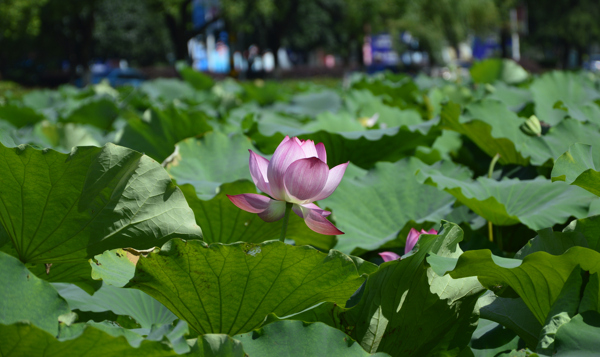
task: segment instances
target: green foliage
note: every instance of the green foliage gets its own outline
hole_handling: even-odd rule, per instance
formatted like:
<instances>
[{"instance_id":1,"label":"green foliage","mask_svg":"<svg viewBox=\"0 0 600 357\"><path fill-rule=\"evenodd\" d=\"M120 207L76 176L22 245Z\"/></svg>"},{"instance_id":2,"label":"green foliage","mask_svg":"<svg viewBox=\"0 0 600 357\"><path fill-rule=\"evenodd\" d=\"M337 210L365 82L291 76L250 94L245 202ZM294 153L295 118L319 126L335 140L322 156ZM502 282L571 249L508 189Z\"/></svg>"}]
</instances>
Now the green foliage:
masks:
<instances>
[{"instance_id":1,"label":"green foliage","mask_svg":"<svg viewBox=\"0 0 600 357\"><path fill-rule=\"evenodd\" d=\"M309 247L294 247L275 241L266 242L261 244L235 243L231 245L213 244L209 246L199 241L170 240L160 251L138 261L135 275L126 287L134 287L146 292L160 301L189 323L192 328L200 333L226 333L230 335L248 332L260 326L267 314L274 313L283 316L299 312L321 302L328 301L343 304L364 281L363 274L367 274L376 269L374 265L356 258L351 258L333 250L327 255Z\"/></svg>"},{"instance_id":2,"label":"green foliage","mask_svg":"<svg viewBox=\"0 0 600 357\"><path fill-rule=\"evenodd\" d=\"M577 344L584 351L596 352L596 314L600 309L600 280L596 262L600 259L600 198L598 194L600 146L598 78L574 73L549 73L540 77L526 75L511 61L486 61L473 68L472 81L452 82L420 75L416 78L388 73L350 76L345 87L310 84L283 85L273 81L245 83L211 80L184 67L179 68L184 79L148 81L140 88L112 88L105 83L80 90L70 86L0 96L0 281L5 288L0 297L0 355L59 355L73 349L73 354L242 356L299 354L420 356L569 355ZM336 191L315 204L332 213L328 218L346 234L334 236L316 234L294 213L288 222L285 242L273 241L282 235L283 220L270 223L233 205L226 195L258 192L248 172L249 149L269 158L286 134L325 143L328 167L350 162ZM383 263L379 253L387 249L402 256L410 229L442 228L438 235L421 234L414 249L397 260ZM183 1L148 3L179 22ZM398 11L405 5L383 2L366 11ZM323 9L336 9L338 2L326 2ZM90 14L81 3L82 19ZM311 1L298 9L316 5Z\"/></svg>"},{"instance_id":3,"label":"green foliage","mask_svg":"<svg viewBox=\"0 0 600 357\"><path fill-rule=\"evenodd\" d=\"M201 237L200 228L188 219L193 215L183 196L160 166L150 158L132 150L108 143L104 148L80 147L68 155L59 153L50 149L40 150L25 146L10 148L0 145L0 168L5 174L0 179L3 190L0 194L3 203L0 213L0 217L21 261L32 263L74 262L90 258L108 249L129 246L145 249L176 236L193 239Z\"/></svg>"}]
</instances>

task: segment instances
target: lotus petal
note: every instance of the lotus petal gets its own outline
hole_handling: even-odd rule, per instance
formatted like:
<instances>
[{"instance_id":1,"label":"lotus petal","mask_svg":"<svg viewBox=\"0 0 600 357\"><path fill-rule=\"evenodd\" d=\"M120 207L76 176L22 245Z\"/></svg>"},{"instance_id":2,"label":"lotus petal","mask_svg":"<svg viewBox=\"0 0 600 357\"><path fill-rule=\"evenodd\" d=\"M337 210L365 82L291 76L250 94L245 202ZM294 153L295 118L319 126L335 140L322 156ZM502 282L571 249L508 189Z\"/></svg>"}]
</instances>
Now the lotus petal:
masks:
<instances>
[{"instance_id":1,"label":"lotus petal","mask_svg":"<svg viewBox=\"0 0 600 357\"><path fill-rule=\"evenodd\" d=\"M315 146L317 153L317 157L323 161L323 162L327 163L327 156L324 144L323 143L319 143Z\"/></svg>"},{"instance_id":2,"label":"lotus petal","mask_svg":"<svg viewBox=\"0 0 600 357\"><path fill-rule=\"evenodd\" d=\"M285 173L284 180L284 186L289 197L297 199L289 201L296 203L305 203L301 201L309 201L323 190L328 178L329 170L327 165L319 159L315 157L296 160L290 165Z\"/></svg>"},{"instance_id":3,"label":"lotus petal","mask_svg":"<svg viewBox=\"0 0 600 357\"><path fill-rule=\"evenodd\" d=\"M227 195L231 202L239 208L248 212L255 213L260 213L266 210L269 205L269 202L272 201L270 198L259 194L250 194Z\"/></svg>"},{"instance_id":4,"label":"lotus petal","mask_svg":"<svg viewBox=\"0 0 600 357\"><path fill-rule=\"evenodd\" d=\"M296 140L290 140L287 136L288 140L284 140L277 148L267 168L267 176L271 192L273 198L280 200L285 200L285 195L284 176L286 171L291 164L296 161L305 158L304 152Z\"/></svg>"},{"instance_id":5,"label":"lotus petal","mask_svg":"<svg viewBox=\"0 0 600 357\"><path fill-rule=\"evenodd\" d=\"M318 201L324 199L328 197L333 193L340 183L342 179L347 167L349 163L348 161L347 163L341 164L331 169L328 174L327 181L324 186L321 192L312 199L312 201Z\"/></svg>"},{"instance_id":6,"label":"lotus petal","mask_svg":"<svg viewBox=\"0 0 600 357\"><path fill-rule=\"evenodd\" d=\"M286 201L270 200L267 208L262 212L257 214L260 218L267 222L273 222L281 219L285 216Z\"/></svg>"},{"instance_id":7,"label":"lotus petal","mask_svg":"<svg viewBox=\"0 0 600 357\"><path fill-rule=\"evenodd\" d=\"M255 153L249 149L250 155L249 163L250 173L254 183L258 188L260 190L270 195L271 195L269 183L267 177L267 169L269 164L269 160Z\"/></svg>"},{"instance_id":8,"label":"lotus petal","mask_svg":"<svg viewBox=\"0 0 600 357\"><path fill-rule=\"evenodd\" d=\"M387 252L382 252L378 253L382 258L384 261L385 262L396 260L400 259L400 256L397 254L393 252L389 252L385 251Z\"/></svg>"},{"instance_id":9,"label":"lotus petal","mask_svg":"<svg viewBox=\"0 0 600 357\"><path fill-rule=\"evenodd\" d=\"M344 233L338 229L330 222L325 218L331 213L320 209L315 209L310 206L294 204L292 210L299 216L304 219L305 222L310 229L318 233L326 235L340 235Z\"/></svg>"},{"instance_id":10,"label":"lotus petal","mask_svg":"<svg viewBox=\"0 0 600 357\"><path fill-rule=\"evenodd\" d=\"M417 242L421 233L412 227L407 237L405 248L405 254L406 254L411 251Z\"/></svg>"}]
</instances>

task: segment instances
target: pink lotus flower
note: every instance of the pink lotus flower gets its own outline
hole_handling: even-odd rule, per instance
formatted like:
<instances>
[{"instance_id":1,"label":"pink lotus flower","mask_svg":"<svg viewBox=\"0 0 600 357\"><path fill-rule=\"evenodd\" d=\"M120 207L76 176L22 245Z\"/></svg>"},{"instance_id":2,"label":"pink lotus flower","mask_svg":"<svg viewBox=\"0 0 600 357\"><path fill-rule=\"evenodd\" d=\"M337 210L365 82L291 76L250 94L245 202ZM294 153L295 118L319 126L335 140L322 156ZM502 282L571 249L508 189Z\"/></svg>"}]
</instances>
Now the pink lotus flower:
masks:
<instances>
[{"instance_id":1,"label":"pink lotus flower","mask_svg":"<svg viewBox=\"0 0 600 357\"><path fill-rule=\"evenodd\" d=\"M344 234L325 218L332 213L317 207L313 202L324 199L332 194L341 181L347 167L348 163L340 164L330 170L327 164L326 152L323 143L316 144L311 140L304 141L295 137L290 139L287 135L277 148L270 161L250 150L249 168L252 178L258 189L269 195L273 199L259 194L242 194L233 196L227 195L231 202L241 209L253 213L257 213L262 220L269 222L276 221L284 217L286 209L286 202L293 203L292 210L303 219L309 228L318 233L328 235L337 235Z\"/></svg>"},{"instance_id":2,"label":"pink lotus flower","mask_svg":"<svg viewBox=\"0 0 600 357\"><path fill-rule=\"evenodd\" d=\"M437 230L433 229L426 231L422 229L420 233L416 229L412 228L411 229L407 237L405 248L405 255L412 250L417 242L421 234L438 234ZM401 257L397 254L393 252L382 252L378 254L383 258L384 262L400 259Z\"/></svg>"}]
</instances>

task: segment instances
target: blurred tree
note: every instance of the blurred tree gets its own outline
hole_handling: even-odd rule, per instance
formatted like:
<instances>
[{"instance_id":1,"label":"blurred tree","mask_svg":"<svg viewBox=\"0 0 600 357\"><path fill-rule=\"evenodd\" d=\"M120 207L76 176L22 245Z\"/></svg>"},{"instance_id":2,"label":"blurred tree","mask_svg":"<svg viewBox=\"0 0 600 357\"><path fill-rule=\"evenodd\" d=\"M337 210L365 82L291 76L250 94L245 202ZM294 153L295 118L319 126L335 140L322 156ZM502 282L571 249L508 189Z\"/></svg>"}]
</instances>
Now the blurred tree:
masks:
<instances>
[{"instance_id":1,"label":"blurred tree","mask_svg":"<svg viewBox=\"0 0 600 357\"><path fill-rule=\"evenodd\" d=\"M2 0L0 3L0 50L0 79L2 78L2 74L10 61L14 61L17 57L22 55L19 50L26 43L31 42L40 32L40 10L47 0Z\"/></svg>"},{"instance_id":2,"label":"blurred tree","mask_svg":"<svg viewBox=\"0 0 600 357\"><path fill-rule=\"evenodd\" d=\"M166 25L171 41L172 48L177 59L183 59L187 57L187 42L191 36L192 27L191 20L191 0L147 0L148 7L163 17L163 24Z\"/></svg>"},{"instance_id":3,"label":"blurred tree","mask_svg":"<svg viewBox=\"0 0 600 357\"><path fill-rule=\"evenodd\" d=\"M41 31L35 51L42 54L44 58L54 58L61 60L66 58L70 64L70 75L73 80L76 76L75 70L79 65L85 71L92 58L94 45L93 40L93 31L95 24L95 16L100 0L80 0L76 1L60 0L49 0L42 8L40 13L41 25Z\"/></svg>"},{"instance_id":4,"label":"blurred tree","mask_svg":"<svg viewBox=\"0 0 600 357\"><path fill-rule=\"evenodd\" d=\"M600 5L598 0L526 0L529 17L529 35L526 42L547 51L556 49L561 61L562 67L566 67L570 50L573 49L577 50L578 56L577 61L580 66L582 59L582 54L589 52L589 46L594 43L600 43Z\"/></svg>"},{"instance_id":5,"label":"blurred tree","mask_svg":"<svg viewBox=\"0 0 600 357\"><path fill-rule=\"evenodd\" d=\"M459 43L467 39L468 34L487 34L496 30L499 24L499 15L496 5L493 0L418 0L407 2L400 0L399 3L405 3L405 11L398 21L391 21L392 27L401 30L406 30L422 41L423 47L431 53L435 59L440 60L441 51L444 45L451 45L459 55Z\"/></svg>"},{"instance_id":6,"label":"blurred tree","mask_svg":"<svg viewBox=\"0 0 600 357\"><path fill-rule=\"evenodd\" d=\"M163 19L163 15L151 9L146 0L103 0L99 3L95 18L95 26L93 34L96 45L94 49L95 56L106 58L115 58L126 59L134 64L145 65L166 61L166 54L172 51L172 43L165 25L161 26Z\"/></svg>"}]
</instances>

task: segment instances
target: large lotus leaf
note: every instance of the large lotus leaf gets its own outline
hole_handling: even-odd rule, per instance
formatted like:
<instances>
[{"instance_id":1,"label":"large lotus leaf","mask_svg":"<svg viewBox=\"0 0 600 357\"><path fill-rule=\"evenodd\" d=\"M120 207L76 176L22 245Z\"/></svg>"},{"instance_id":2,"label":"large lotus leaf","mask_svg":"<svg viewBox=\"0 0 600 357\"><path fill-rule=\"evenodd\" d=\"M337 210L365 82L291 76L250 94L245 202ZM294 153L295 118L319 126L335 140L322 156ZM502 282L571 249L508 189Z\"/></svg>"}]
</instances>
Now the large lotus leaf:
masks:
<instances>
[{"instance_id":1,"label":"large lotus leaf","mask_svg":"<svg viewBox=\"0 0 600 357\"><path fill-rule=\"evenodd\" d=\"M333 113L327 111L319 114L314 121L312 121L303 126L303 130L307 132L315 132L321 130L330 132L353 131L363 131L368 130L359 121L356 117L347 112L343 112Z\"/></svg>"},{"instance_id":2,"label":"large lotus leaf","mask_svg":"<svg viewBox=\"0 0 600 357\"><path fill-rule=\"evenodd\" d=\"M259 356L270 357L291 355L306 356L370 356L381 357L390 356L386 353L368 353L358 343L338 329L319 322L313 323L306 323L299 321L287 320L269 324L258 330L234 336L236 340L242 342L244 352L249 356Z\"/></svg>"},{"instance_id":3,"label":"large lotus leaf","mask_svg":"<svg viewBox=\"0 0 600 357\"><path fill-rule=\"evenodd\" d=\"M115 103L114 100L105 96L95 96L84 99L78 102L76 107L67 111L62 116L61 121L92 125L105 130L111 130L113 121L118 117L119 109Z\"/></svg>"},{"instance_id":4,"label":"large lotus leaf","mask_svg":"<svg viewBox=\"0 0 600 357\"><path fill-rule=\"evenodd\" d=\"M553 71L535 79L530 87L535 105L535 112L539 119L551 125L556 125L567 115L581 121L590 121L600 124L600 108L592 101L600 97L600 93L592 88L585 86L580 74L565 72ZM558 106L556 102L561 102Z\"/></svg>"},{"instance_id":5,"label":"large lotus leaf","mask_svg":"<svg viewBox=\"0 0 600 357\"><path fill-rule=\"evenodd\" d=\"M503 103L488 98L481 101L469 104L465 110L465 114L460 115L460 106L454 103L449 103L443 107L441 115L442 120L441 124L443 128L456 131L466 136L491 157L500 153L499 163L504 164L514 164L526 166L529 160L521 154L521 147L529 141L530 137L522 132L519 126L524 123L524 119L520 118Z\"/></svg>"},{"instance_id":6,"label":"large lotus leaf","mask_svg":"<svg viewBox=\"0 0 600 357\"><path fill-rule=\"evenodd\" d=\"M600 171L596 170L596 165L594 162L592 151L592 146L578 143L571 146L567 152L566 152L557 159L551 175L553 181L564 181L570 184L581 187L600 197Z\"/></svg>"},{"instance_id":7,"label":"large lotus leaf","mask_svg":"<svg viewBox=\"0 0 600 357\"><path fill-rule=\"evenodd\" d=\"M105 283L100 289L91 296L73 284L68 284L56 283L54 286L62 297L66 300L70 308L82 311L100 312L111 311L118 315L127 315L132 317L140 324L142 328L149 330L153 324L159 325L172 323L177 317L163 305L155 299L143 292L135 289L128 289L116 287Z\"/></svg>"},{"instance_id":8,"label":"large lotus leaf","mask_svg":"<svg viewBox=\"0 0 600 357\"><path fill-rule=\"evenodd\" d=\"M179 149L173 160L169 162L166 168L170 175L176 180L179 185L190 184L194 186L198 195L201 199L208 200L216 195L218 188L221 184L243 179L251 180L249 169L249 150L254 148L249 138L241 134L234 134L230 136L219 132L210 132L200 139L190 138L178 143Z\"/></svg>"},{"instance_id":9,"label":"large lotus leaf","mask_svg":"<svg viewBox=\"0 0 600 357\"><path fill-rule=\"evenodd\" d=\"M104 148L88 147L78 147L69 154L64 154L48 149L41 151L25 145L10 149L0 144L0 186L4 188L0 193L0 219L16 249L21 260L30 263L47 263L70 262L85 260L108 249L122 247L149 248L160 244L173 237L183 237L189 239L201 239L201 232L184 197L160 165L150 158L132 150L108 143Z\"/></svg>"},{"instance_id":10,"label":"large lotus leaf","mask_svg":"<svg viewBox=\"0 0 600 357\"><path fill-rule=\"evenodd\" d=\"M146 81L140 86L140 90L145 93L154 101L170 103L174 100L183 100L181 99L193 100L197 98L199 92L198 92L188 83L177 79L165 78L160 78L150 81Z\"/></svg>"},{"instance_id":11,"label":"large lotus leaf","mask_svg":"<svg viewBox=\"0 0 600 357\"><path fill-rule=\"evenodd\" d=\"M202 357L250 357L244 351L243 347L241 342L232 338L231 336L224 334L206 334L199 336L192 352L195 356Z\"/></svg>"},{"instance_id":12,"label":"large lotus leaf","mask_svg":"<svg viewBox=\"0 0 600 357\"><path fill-rule=\"evenodd\" d=\"M67 153L71 151L73 147L80 146L102 146L109 142L115 141L116 132L107 132L94 126L85 124L67 123L60 123L52 124L47 121L43 121L35 125L33 132L40 140L50 143L44 145L59 151Z\"/></svg>"},{"instance_id":13,"label":"large lotus leaf","mask_svg":"<svg viewBox=\"0 0 600 357\"><path fill-rule=\"evenodd\" d=\"M551 229L553 228L546 228L538 231L538 235L532 239L516 253L515 258L522 259L528 255L539 251L543 251L555 255L560 255L564 253L571 247L576 246L589 247L586 237L581 232L556 232Z\"/></svg>"},{"instance_id":14,"label":"large lotus leaf","mask_svg":"<svg viewBox=\"0 0 600 357\"><path fill-rule=\"evenodd\" d=\"M532 101L532 96L529 90L517 87L507 85L501 82L494 83L494 88L493 92L488 95L487 98L497 100L506 104L508 108L512 111L517 112L524 108L527 103Z\"/></svg>"},{"instance_id":15,"label":"large lotus leaf","mask_svg":"<svg viewBox=\"0 0 600 357\"><path fill-rule=\"evenodd\" d=\"M593 156L597 165L600 165L600 145L596 145L600 140L600 127L594 123L586 122L581 122L574 119L566 118L557 125L553 127L544 135L540 137L532 137L527 145L522 147L522 151L523 155L531 157L531 163L534 165L542 165L548 161L552 161L567 151L572 144L579 143L592 145Z\"/></svg>"},{"instance_id":16,"label":"large lotus leaf","mask_svg":"<svg viewBox=\"0 0 600 357\"><path fill-rule=\"evenodd\" d=\"M365 78L352 84L352 89L365 89L370 91L375 95L384 97L384 103L396 107L403 109L413 108L422 110L420 103L422 96L417 86L408 75L398 79L400 80L385 80L377 79L371 80Z\"/></svg>"},{"instance_id":17,"label":"large lotus leaf","mask_svg":"<svg viewBox=\"0 0 600 357\"><path fill-rule=\"evenodd\" d=\"M92 278L92 268L88 261L79 261L81 262L65 263L57 263L50 266L41 263L35 264L28 264L28 269L35 275L41 279L53 283L71 283L76 285L89 294L92 294L101 287L102 283Z\"/></svg>"},{"instance_id":18,"label":"large lotus leaf","mask_svg":"<svg viewBox=\"0 0 600 357\"><path fill-rule=\"evenodd\" d=\"M324 143L327 151L327 157L329 168L349 161L362 168L372 168L376 162L381 161L395 162L413 153L418 146L430 146L441 133L431 128L437 124L437 120L430 120L421 124L363 131L333 133L324 131L309 133L300 127L285 126L280 124L259 122L254 124L247 133L253 140L261 151L267 153L272 153L285 135L296 136L302 139L309 139Z\"/></svg>"},{"instance_id":19,"label":"large lotus leaf","mask_svg":"<svg viewBox=\"0 0 600 357\"><path fill-rule=\"evenodd\" d=\"M487 59L487 60L476 62L473 65L470 69L470 74L473 82L478 83L486 83L490 84L501 78L503 61L500 59Z\"/></svg>"},{"instance_id":20,"label":"large lotus leaf","mask_svg":"<svg viewBox=\"0 0 600 357\"><path fill-rule=\"evenodd\" d=\"M587 311L573 317L569 322L561 326L558 330L555 337L555 347L556 351L553 356L561 357L565 356L592 357L597 356L600 349L600 340L598 337L600 334L600 313L593 311Z\"/></svg>"},{"instance_id":21,"label":"large lotus leaf","mask_svg":"<svg viewBox=\"0 0 600 357\"><path fill-rule=\"evenodd\" d=\"M199 72L188 66L181 66L178 70L184 81L188 83L193 86L197 90L206 90L211 88L214 84L213 79L208 75L204 73Z\"/></svg>"},{"instance_id":22,"label":"large lotus leaf","mask_svg":"<svg viewBox=\"0 0 600 357\"><path fill-rule=\"evenodd\" d=\"M172 154L174 150L175 144L184 139L190 137L200 136L213 129L207 122L207 115L200 111L190 110L184 111L171 104L164 109L154 108L147 109L141 117L135 114L129 115L127 123L119 140L118 144L128 147L141 152L160 162L164 160Z\"/></svg>"},{"instance_id":23,"label":"large lotus leaf","mask_svg":"<svg viewBox=\"0 0 600 357\"><path fill-rule=\"evenodd\" d=\"M280 238L283 220L272 222L266 222L259 218L257 214L246 212L233 205L226 195L232 195L257 192L254 183L244 180L220 186L218 194L210 200L203 200L199 199L193 186L189 185L179 186L195 215L197 224L202 228L203 240L208 243L232 243L237 242L258 243ZM286 238L295 240L296 245L312 245L320 249L327 250L331 249L336 243L336 238L332 236L319 234L309 229L301 218L294 214L289 216Z\"/></svg>"},{"instance_id":24,"label":"large lotus leaf","mask_svg":"<svg viewBox=\"0 0 600 357\"><path fill-rule=\"evenodd\" d=\"M589 248L600 252L600 216L593 216L582 219L574 220L562 231L566 233L571 232L581 233L586 239Z\"/></svg>"},{"instance_id":25,"label":"large lotus leaf","mask_svg":"<svg viewBox=\"0 0 600 357\"><path fill-rule=\"evenodd\" d=\"M532 229L537 230L559 223L564 223L570 216L581 217L587 216L593 196L581 188L574 187L563 183L554 183L541 177L532 180L506 179L498 181L480 176L476 181L456 179L448 176L438 170L427 168L419 171L418 176L421 181L432 185L453 195L462 203L478 214L494 224L502 226L522 223Z\"/></svg>"},{"instance_id":26,"label":"large lotus leaf","mask_svg":"<svg viewBox=\"0 0 600 357\"><path fill-rule=\"evenodd\" d=\"M480 315L482 319L486 319L494 321L511 330L519 336L526 344L532 348L536 347L538 343L538 339L542 326L521 298L505 298L499 297L489 291L481 297L478 302Z\"/></svg>"},{"instance_id":27,"label":"large lotus leaf","mask_svg":"<svg viewBox=\"0 0 600 357\"><path fill-rule=\"evenodd\" d=\"M392 163L377 163L374 169L370 170L366 175L344 178L334 193L328 198L320 202L321 207L331 207L337 227L346 234L338 237L336 249L350 254L355 248L373 250L394 239L409 221L436 223L450 213L455 199L451 196L419 182L415 176L415 172L427 166L417 159L411 158ZM469 178L472 173L449 162L439 166L440 170L461 181Z\"/></svg>"},{"instance_id":28,"label":"large lotus leaf","mask_svg":"<svg viewBox=\"0 0 600 357\"><path fill-rule=\"evenodd\" d=\"M470 345L472 353L476 357L501 356L505 353L524 347L524 344L514 332L492 321L483 319L479 319L477 328L473 334Z\"/></svg>"},{"instance_id":29,"label":"large lotus leaf","mask_svg":"<svg viewBox=\"0 0 600 357\"><path fill-rule=\"evenodd\" d=\"M44 116L33 109L28 107L22 107L10 104L6 104L4 105L0 105L0 119L8 122L14 126L19 128L27 125L31 125L36 123L44 119Z\"/></svg>"},{"instance_id":30,"label":"large lotus leaf","mask_svg":"<svg viewBox=\"0 0 600 357\"><path fill-rule=\"evenodd\" d=\"M536 348L536 352L545 355L551 355L554 350L554 338L557 330L571 319L577 313L580 303L582 290L585 286L583 274L587 274L578 265L571 273L566 280L557 298L553 303L547 316L543 327L540 333L539 342Z\"/></svg>"},{"instance_id":31,"label":"large lotus leaf","mask_svg":"<svg viewBox=\"0 0 600 357\"><path fill-rule=\"evenodd\" d=\"M439 235L421 235L414 254L404 258L382 264L377 272L370 274L360 301L354 307L347 309L327 303L285 318L306 321L320 321L340 329L359 342L364 349L371 352L378 351L386 352L393 356L413 355L418 356L457 356L466 349L477 322L478 317L475 308L479 296L484 290L476 279L453 279L448 276L438 276L426 261L427 255L433 253L445 259L456 259L462 252L458 246L463 237L463 232L456 224L443 222Z\"/></svg>"},{"instance_id":32,"label":"large lotus leaf","mask_svg":"<svg viewBox=\"0 0 600 357\"><path fill-rule=\"evenodd\" d=\"M525 257L520 265L516 259L512 263L507 260L502 260L492 255L489 250L466 251L459 259L454 270L449 273L453 278L459 278L477 276L482 283L489 289L496 290L509 286L520 296L539 322L544 324L552 306L557 299L566 281L577 265L593 274L600 271L600 253L587 248L575 246L563 254L558 256L551 255L545 252L536 252Z\"/></svg>"},{"instance_id":33,"label":"large lotus leaf","mask_svg":"<svg viewBox=\"0 0 600 357\"><path fill-rule=\"evenodd\" d=\"M275 104L272 108L272 110L285 113L308 116L315 116L323 112L328 111L334 113L341 109L342 101L338 93L332 90L323 90L316 92L310 92L298 94L292 97L289 104L280 102Z\"/></svg>"},{"instance_id":34,"label":"large lotus leaf","mask_svg":"<svg viewBox=\"0 0 600 357\"><path fill-rule=\"evenodd\" d=\"M505 59L488 59L476 63L471 67L470 72L472 78L475 83L493 83L496 81L501 80L509 84L522 82L528 78L528 73L514 61Z\"/></svg>"},{"instance_id":35,"label":"large lotus leaf","mask_svg":"<svg viewBox=\"0 0 600 357\"><path fill-rule=\"evenodd\" d=\"M260 326L267 315L271 313L283 316L301 311L324 301L328 301L343 305L364 281L364 275L376 269L374 265L356 258L352 258L333 250L327 255L307 246L295 247L276 241L259 244L238 243L229 245L217 244L206 245L203 241L183 241L175 238L163 246L160 251L138 261L135 276L126 287L133 287L146 292L164 304L179 317L187 321L191 327L200 333L226 333L231 335L250 331Z\"/></svg>"},{"instance_id":36,"label":"large lotus leaf","mask_svg":"<svg viewBox=\"0 0 600 357\"><path fill-rule=\"evenodd\" d=\"M348 93L345 99L348 110L357 117L373 117L375 114L378 118L378 123L385 123L388 127L392 127L404 125L415 125L422 121L420 114L414 110L404 110L384 104L382 98L376 96L369 91L365 90L353 90ZM347 128L339 131L350 131Z\"/></svg>"},{"instance_id":37,"label":"large lotus leaf","mask_svg":"<svg viewBox=\"0 0 600 357\"><path fill-rule=\"evenodd\" d=\"M20 323L5 325L0 323L0 355L7 357L28 356L50 357L54 356L58 357L67 355L72 357L96 355L105 357L170 356L178 355L163 342L143 340L137 348L133 348L123 336L113 336L92 326L86 326L70 339L59 341L51 334L31 325Z\"/></svg>"},{"instance_id":38,"label":"large lotus leaf","mask_svg":"<svg viewBox=\"0 0 600 357\"><path fill-rule=\"evenodd\" d=\"M70 311L66 302L49 283L38 278L32 273L16 258L0 252L0 286L3 286L0 290L0 324L8 325L20 321L28 321L53 335L58 335L58 317ZM0 342L0 348L4 344Z\"/></svg>"},{"instance_id":39,"label":"large lotus leaf","mask_svg":"<svg viewBox=\"0 0 600 357\"><path fill-rule=\"evenodd\" d=\"M108 284L118 287L124 287L134 275L135 271L135 266L138 260L139 260L140 252L133 251L138 255L132 253L130 248L128 251L122 249L116 249L112 250L108 250L99 255L96 255L90 263L92 271L92 279L101 280Z\"/></svg>"}]
</instances>

